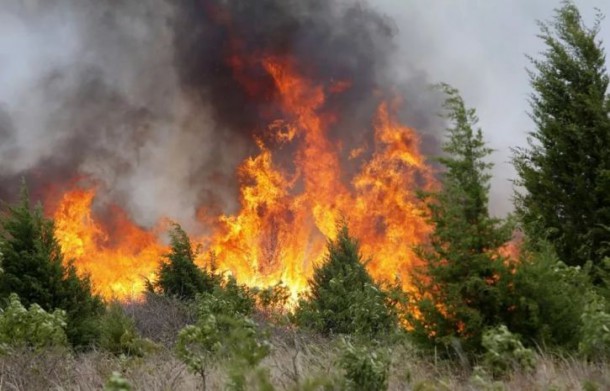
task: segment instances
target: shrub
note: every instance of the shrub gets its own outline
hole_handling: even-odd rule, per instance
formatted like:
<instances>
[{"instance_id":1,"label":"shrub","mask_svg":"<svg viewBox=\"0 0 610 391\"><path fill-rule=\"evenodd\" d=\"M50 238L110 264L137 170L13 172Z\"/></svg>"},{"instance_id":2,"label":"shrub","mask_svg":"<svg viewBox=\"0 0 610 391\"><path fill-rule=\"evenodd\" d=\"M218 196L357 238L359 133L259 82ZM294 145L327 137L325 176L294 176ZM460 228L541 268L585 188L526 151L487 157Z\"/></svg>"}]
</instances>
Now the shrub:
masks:
<instances>
[{"instance_id":1,"label":"shrub","mask_svg":"<svg viewBox=\"0 0 610 391\"><path fill-rule=\"evenodd\" d=\"M577 267L571 267L567 266L557 258L553 249L550 245L543 243L537 245L538 249L534 252L524 250L520 260L516 267L512 285L505 294L508 306L504 321L508 328L522 336L525 345L538 345L550 347L563 347L569 350L575 349L580 339L581 315L586 303L586 292L591 289L591 285L586 275Z\"/></svg>"},{"instance_id":2,"label":"shrub","mask_svg":"<svg viewBox=\"0 0 610 391\"><path fill-rule=\"evenodd\" d=\"M270 353L270 345L266 340L264 336L257 328L256 324L248 318L242 317L236 317L228 332L228 337L225 343L227 351L227 361L229 379L228 388L232 390L240 391L248 389L247 385L248 377L254 376L261 387L269 388L268 373L266 369L259 366L260 362Z\"/></svg>"},{"instance_id":3,"label":"shrub","mask_svg":"<svg viewBox=\"0 0 610 391\"><path fill-rule=\"evenodd\" d=\"M202 297L208 297L212 296L216 298L216 301L207 304L212 305L214 304L223 306L223 308L216 308L217 311L228 314L236 313L244 315L250 315L253 311L255 307L255 298L254 294L246 285L238 284L234 277L228 276L225 280L215 286L211 293L202 293Z\"/></svg>"},{"instance_id":4,"label":"shrub","mask_svg":"<svg viewBox=\"0 0 610 391\"><path fill-rule=\"evenodd\" d=\"M495 375L503 375L509 370L518 368L526 370L532 370L535 368L536 360L534 352L530 349L523 346L518 336L510 332L505 325L501 325L487 330L483 333L482 340L482 344L485 351L483 358L484 365Z\"/></svg>"},{"instance_id":5,"label":"shrub","mask_svg":"<svg viewBox=\"0 0 610 391\"><path fill-rule=\"evenodd\" d=\"M140 338L136 329L134 321L125 314L119 303L111 303L105 314L101 320L101 328L100 347L116 355L141 356L154 349L155 345L152 341L146 339Z\"/></svg>"},{"instance_id":6,"label":"shrub","mask_svg":"<svg viewBox=\"0 0 610 391\"><path fill-rule=\"evenodd\" d=\"M285 308L291 296L289 288L281 283L259 290L255 292L256 300L260 308L267 311L280 311Z\"/></svg>"},{"instance_id":7,"label":"shrub","mask_svg":"<svg viewBox=\"0 0 610 391\"><path fill-rule=\"evenodd\" d=\"M340 360L340 364L345 373L347 390L387 390L390 360L386 351L372 349L368 347L359 347L346 340L344 343L344 349Z\"/></svg>"},{"instance_id":8,"label":"shrub","mask_svg":"<svg viewBox=\"0 0 610 391\"><path fill-rule=\"evenodd\" d=\"M192 371L200 375L205 389L207 376L209 369L221 363L228 369L231 389L245 390L246 375L251 372L261 372L257 365L269 354L269 347L262 334L258 331L254 322L235 309L235 304L225 298L220 297L210 294L203 294L198 299L198 320L196 324L187 326L179 333L177 348L177 355L188 367Z\"/></svg>"},{"instance_id":9,"label":"shrub","mask_svg":"<svg viewBox=\"0 0 610 391\"><path fill-rule=\"evenodd\" d=\"M492 379L494 378L484 368L480 366L476 366L473 370L469 380L470 385L476 390L485 391L506 391L506 387L504 386L503 382Z\"/></svg>"},{"instance_id":10,"label":"shrub","mask_svg":"<svg viewBox=\"0 0 610 391\"><path fill-rule=\"evenodd\" d=\"M579 347L579 352L586 357L593 359L602 359L610 357L610 314L606 310L605 300L598 296L593 296L585 306L582 316L582 338Z\"/></svg>"},{"instance_id":11,"label":"shrub","mask_svg":"<svg viewBox=\"0 0 610 391\"><path fill-rule=\"evenodd\" d=\"M328 242L328 253L323 264L315 268L313 277L310 281L310 292L299 301L294 317L297 324L328 335L333 333L344 334L356 334L373 336L390 331L396 324L396 317L386 304L387 295L372 279L366 270L360 254L358 242L349 235L347 226L343 225L340 229L336 240Z\"/></svg>"},{"instance_id":12,"label":"shrub","mask_svg":"<svg viewBox=\"0 0 610 391\"><path fill-rule=\"evenodd\" d=\"M199 293L212 291L220 281L220 276L214 273L214 269L210 272L202 270L195 264L195 260L198 255L197 249L194 249L186 232L176 223L170 231L171 243L171 249L169 253L165 255L165 261L161 263L158 272L158 279L153 282L147 281L148 290L170 296L175 296L184 300L192 300Z\"/></svg>"},{"instance_id":13,"label":"shrub","mask_svg":"<svg viewBox=\"0 0 610 391\"><path fill-rule=\"evenodd\" d=\"M111 376L104 387L104 391L131 391L132 389L131 385L126 379L122 377L120 373L115 371Z\"/></svg>"},{"instance_id":14,"label":"shrub","mask_svg":"<svg viewBox=\"0 0 610 391\"><path fill-rule=\"evenodd\" d=\"M31 208L27 189L23 186L20 202L14 206L8 206L0 217L0 249L3 273L0 274L0 297L8 298L11 293L16 293L24 305L38 304L44 311L65 310L67 318L66 334L70 343L76 346L91 345L99 335L97 320L104 310L104 306L100 297L92 294L89 278L79 276L72 262L64 260L60 246L55 236L53 221L45 218L41 206Z\"/></svg>"},{"instance_id":15,"label":"shrub","mask_svg":"<svg viewBox=\"0 0 610 391\"><path fill-rule=\"evenodd\" d=\"M52 345L67 345L67 337L65 333L66 323L66 315L64 310L56 310L51 313L46 312L38 304L32 304L28 310L23 306L16 294L10 294L7 307L0 314L0 345L6 348L23 345L35 348L40 348Z\"/></svg>"}]
</instances>

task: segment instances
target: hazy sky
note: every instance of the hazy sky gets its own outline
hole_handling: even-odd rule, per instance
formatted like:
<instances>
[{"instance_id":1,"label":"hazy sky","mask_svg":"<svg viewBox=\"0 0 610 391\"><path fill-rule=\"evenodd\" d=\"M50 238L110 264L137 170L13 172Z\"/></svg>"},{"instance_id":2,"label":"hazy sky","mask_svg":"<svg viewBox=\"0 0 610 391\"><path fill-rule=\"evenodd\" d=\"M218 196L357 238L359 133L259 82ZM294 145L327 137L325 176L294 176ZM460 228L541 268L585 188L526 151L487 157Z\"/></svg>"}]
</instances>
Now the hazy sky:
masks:
<instances>
[{"instance_id":1,"label":"hazy sky","mask_svg":"<svg viewBox=\"0 0 610 391\"><path fill-rule=\"evenodd\" d=\"M510 147L525 145L526 133L532 129L532 123L527 114L528 108L527 98L531 91L525 69L529 65L525 54L535 55L543 49L542 43L536 36L539 30L535 20L549 20L560 1L547 0L373 0L372 4L393 18L399 31L398 43L403 47L397 56L397 64L407 57L412 64L417 59L432 81L447 82L460 89L468 105L476 107L487 140L496 151L493 158L496 163L492 185L492 208L495 213L502 214L512 209L512 185L509 179L515 176L510 161ZM596 7L609 17L602 22L600 37L604 43L610 42L610 2L606 0L575 0L588 26L594 19Z\"/></svg>"}]
</instances>

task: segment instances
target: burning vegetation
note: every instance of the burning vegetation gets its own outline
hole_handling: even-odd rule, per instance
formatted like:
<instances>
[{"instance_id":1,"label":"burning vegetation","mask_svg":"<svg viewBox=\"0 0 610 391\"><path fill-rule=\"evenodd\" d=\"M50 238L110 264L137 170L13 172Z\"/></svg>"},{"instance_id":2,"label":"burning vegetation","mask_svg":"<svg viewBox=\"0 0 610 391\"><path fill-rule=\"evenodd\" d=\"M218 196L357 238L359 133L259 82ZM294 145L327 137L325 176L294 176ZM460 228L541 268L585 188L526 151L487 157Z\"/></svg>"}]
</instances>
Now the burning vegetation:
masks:
<instances>
[{"instance_id":1,"label":"burning vegetation","mask_svg":"<svg viewBox=\"0 0 610 391\"><path fill-rule=\"evenodd\" d=\"M129 118L137 130L133 135L103 134L107 128L89 138L76 135L83 148L99 155L94 169L89 159L51 166L57 171L43 176L69 178L68 185L35 183L35 192L47 203L47 212L56 222L57 237L67 258L74 259L78 272L90 274L94 289L106 298L129 299L141 295L144 278L151 278L167 247L164 236L169 220L188 225L194 241L202 246L199 264L204 266L213 252L218 268L233 275L242 284L265 287L284 282L294 298L305 290L314 265L322 261L327 240L335 238L339 221L348 220L351 232L360 239L363 253L372 258L366 267L377 281L399 281L404 289L410 286L409 272L418 261L412 249L430 232L417 189L430 190L434 185L433 174L422 153L420 136L399 117L407 105L401 92L385 81L392 30L387 20L361 5L320 2L299 3L264 0L266 7L246 1L190 1L173 10L172 27L174 61L182 98L189 99L191 110L208 110L213 119L215 132L210 140L242 160L230 168L213 150L207 159L217 159L224 172L221 182L237 184L200 186L199 181L218 182L220 171L208 162L202 168L192 145L184 150L201 170L191 172L185 192L199 191L187 208L198 211L195 219L182 220L174 214L158 215L144 226L128 193L119 195L124 174L139 170L141 160L115 161L115 150L99 151L98 137L134 142L136 155L143 149L135 138L158 137L149 130L156 114L140 108L138 116ZM171 138L181 138L181 130L158 147L158 153L174 155ZM29 174L38 176L46 168L37 165ZM245 152L231 145L249 145ZM192 124L182 124L191 131Z\"/></svg>"},{"instance_id":2,"label":"burning vegetation","mask_svg":"<svg viewBox=\"0 0 610 391\"><path fill-rule=\"evenodd\" d=\"M238 168L240 210L236 213L204 217L212 223L212 233L197 240L208 250L214 253L220 269L229 271L240 281L249 285L269 286L283 281L295 295L305 289L314 264L321 261L327 239L335 237L339 221L344 218L348 220L353 231L362 241L363 252L377 255L369 264L370 271L375 278L392 281L398 278L407 286L409 271L416 261L412 248L421 242L429 231L416 190L430 186L433 182L431 172L419 150L419 140L414 130L399 123L394 112L397 106L389 101L382 101L371 125L374 141L365 157L353 157L353 150L346 151L338 141L331 139L329 133L339 113L325 112L324 105L328 94L341 94L329 86L320 85L298 75L289 61L262 58L260 64L273 79L279 96L278 105L281 116L273 120L264 136L253 136L259 149L258 154L248 157ZM143 277L151 277L164 250L155 232L143 230L133 223L122 209L115 207L109 209L111 223L106 224L96 220L91 209L96 192L95 188L70 190L62 196L61 201L53 213L61 246L68 257L74 259L80 271L90 273L95 287L106 297L128 298L141 291ZM276 148L290 148L293 170L278 164L269 145L274 143ZM350 174L343 166L346 156L359 170Z\"/></svg>"},{"instance_id":3,"label":"burning vegetation","mask_svg":"<svg viewBox=\"0 0 610 391\"><path fill-rule=\"evenodd\" d=\"M172 375L159 376L159 368L144 370L161 381L142 389L175 389L188 368L197 377L201 388L236 389L341 389L448 388L443 378L413 384L411 360L455 360L465 373L451 375L469 388L498 388L495 380L521 372L538 379L540 368L548 367L537 347L576 354L591 363L605 363L610 355L610 231L603 223L608 213L608 187L610 108L604 51L596 37L602 17L587 30L575 5L565 1L550 24L540 23L547 50L533 63L531 104L538 143L515 151L515 167L526 192L516 196L517 215L497 219L489 211L492 149L487 145L475 112L449 84L440 84L435 91L444 95L443 133L442 144L429 131L438 128L424 106L410 98L423 92L394 82L391 70L392 24L359 1L293 0L206 0L127 2L35 0L0 5L30 30L53 33L65 22L79 60L69 64L39 63L32 89L0 111L0 199L12 200L18 179L25 179L18 202L0 207L0 296L7 304L0 311L0 362L8 368L6 385L40 390L66 382L37 376L52 372L31 357L58 353L74 361L91 347L105 353L103 371L112 360L121 371L108 379L107 389L127 389L140 360L126 362L127 357L147 358L163 349L181 362ZM335 351L317 365L311 357ZM288 363L290 373L271 373ZM41 384L29 387L30 377Z\"/></svg>"}]
</instances>

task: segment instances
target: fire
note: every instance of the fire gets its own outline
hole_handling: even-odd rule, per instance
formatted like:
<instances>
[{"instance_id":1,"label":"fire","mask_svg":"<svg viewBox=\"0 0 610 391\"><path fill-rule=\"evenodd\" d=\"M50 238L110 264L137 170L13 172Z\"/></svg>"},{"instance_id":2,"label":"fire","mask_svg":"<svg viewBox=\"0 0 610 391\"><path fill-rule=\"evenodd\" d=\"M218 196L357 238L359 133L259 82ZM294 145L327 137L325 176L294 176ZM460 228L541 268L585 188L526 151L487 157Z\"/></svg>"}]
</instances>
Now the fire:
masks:
<instances>
[{"instance_id":1,"label":"fire","mask_svg":"<svg viewBox=\"0 0 610 391\"><path fill-rule=\"evenodd\" d=\"M54 214L56 235L61 246L66 260L73 260L78 271L89 275L95 291L108 299L115 298L121 300L139 297L143 291L145 278L153 278L158 263L165 249L158 242L155 234L141 229L132 223L124 211L117 207L111 207L112 223L112 235L109 234L109 229L93 219L91 208L95 195L95 190L75 189L64 194Z\"/></svg>"},{"instance_id":2,"label":"fire","mask_svg":"<svg viewBox=\"0 0 610 391\"><path fill-rule=\"evenodd\" d=\"M314 265L323 261L326 240L335 236L338 222L345 218L353 234L360 239L363 253L372 258L367 267L376 279L393 281L398 277L408 289L410 268L417 262L413 247L424 240L430 229L423 216L422 207L415 194L416 189L429 186L433 183L430 172L418 150L419 141L414 131L399 124L392 115L392 106L388 103L381 103L374 126L376 143L371 159L363 164L360 172L347 184L342 181L340 149L328 139L328 131L333 122L332 117L319 113L327 94L323 86L310 84L295 72L290 62L275 58L266 58L262 65L272 77L280 94L283 113L288 120L287 127L291 130L288 139L282 134L275 134L277 141L296 143L295 172L288 173L274 163L271 151L259 140L260 154L245 161L239 169L241 210L237 215L220 217L216 233L211 239L211 247L216 254L219 267L232 271L239 280L251 285L270 285L282 280L296 294L305 290ZM331 86L330 93L334 93L337 87Z\"/></svg>"},{"instance_id":3,"label":"fire","mask_svg":"<svg viewBox=\"0 0 610 391\"><path fill-rule=\"evenodd\" d=\"M231 273L240 282L253 286L269 286L281 281L288 286L294 297L307 289L307 282L315 265L323 261L327 240L335 237L339 221L345 220L354 236L359 238L368 269L377 280L400 281L405 289L409 288L409 273L417 261L413 248L424 240L430 231L425 219L421 203L416 196L416 189L427 189L434 185L431 173L418 149L419 139L414 130L400 124L395 115L400 102L389 100L380 102L374 123L374 146L363 145L351 151L344 151L341 145L330 138L329 133L341 113L328 112L324 106L330 94L344 94L352 86L349 81L329 81L328 85L318 84L301 75L295 63L288 57L239 58L234 55L227 61L235 67L236 78L253 94L257 93L256 82L248 79L242 71L246 65L258 64L274 81L281 116L270 121L265 137L255 138L259 152L245 160L238 169L240 211L233 215L222 215L214 218L211 235L195 240L215 254L218 268ZM54 213L58 238L67 259L74 259L78 270L90 274L94 287L105 297L130 298L142 292L145 277L154 278L154 273L166 250L159 240L156 232L137 227L122 210L114 207L111 225L94 220L91 208L95 195L95 189L77 189L66 193ZM288 145L295 151L289 168L279 164L273 153ZM358 173L344 172L342 158L359 164ZM198 263L205 264L203 256Z\"/></svg>"}]
</instances>

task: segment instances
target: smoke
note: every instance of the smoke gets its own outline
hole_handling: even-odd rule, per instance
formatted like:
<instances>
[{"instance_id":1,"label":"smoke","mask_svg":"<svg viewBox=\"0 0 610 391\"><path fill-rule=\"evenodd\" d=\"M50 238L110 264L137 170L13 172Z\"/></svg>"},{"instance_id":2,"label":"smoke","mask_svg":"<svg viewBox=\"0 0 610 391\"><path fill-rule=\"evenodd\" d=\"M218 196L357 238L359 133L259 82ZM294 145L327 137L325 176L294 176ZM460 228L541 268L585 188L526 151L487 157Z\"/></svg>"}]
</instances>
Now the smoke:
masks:
<instances>
[{"instance_id":1,"label":"smoke","mask_svg":"<svg viewBox=\"0 0 610 391\"><path fill-rule=\"evenodd\" d=\"M151 226L163 215L192 226L200 205L215 211L232 211L236 206L237 185L234 174L240 161L257 150L252 136L264 134L265 126L278 116L275 86L260 66L237 67L230 59L257 56L290 56L303 74L315 83L352 82L348 93L335 95L325 103L324 111L342 113L331 135L349 147L371 139L370 123L380 98L376 91L391 90L404 97L403 120L422 134L425 153L436 150L435 132L443 126L436 116L439 107L438 96L428 88L428 76L413 62L405 61L398 70L393 62L398 28L390 18L359 1L295 0L150 0L143 2L123 0L7 0L0 5L0 195L2 199L13 197L21 177L26 177L36 196L52 185L60 190L78 180L92 182L99 188L97 207L115 203L125 207L139 224ZM256 81L244 87L244 80Z\"/></svg>"}]
</instances>

